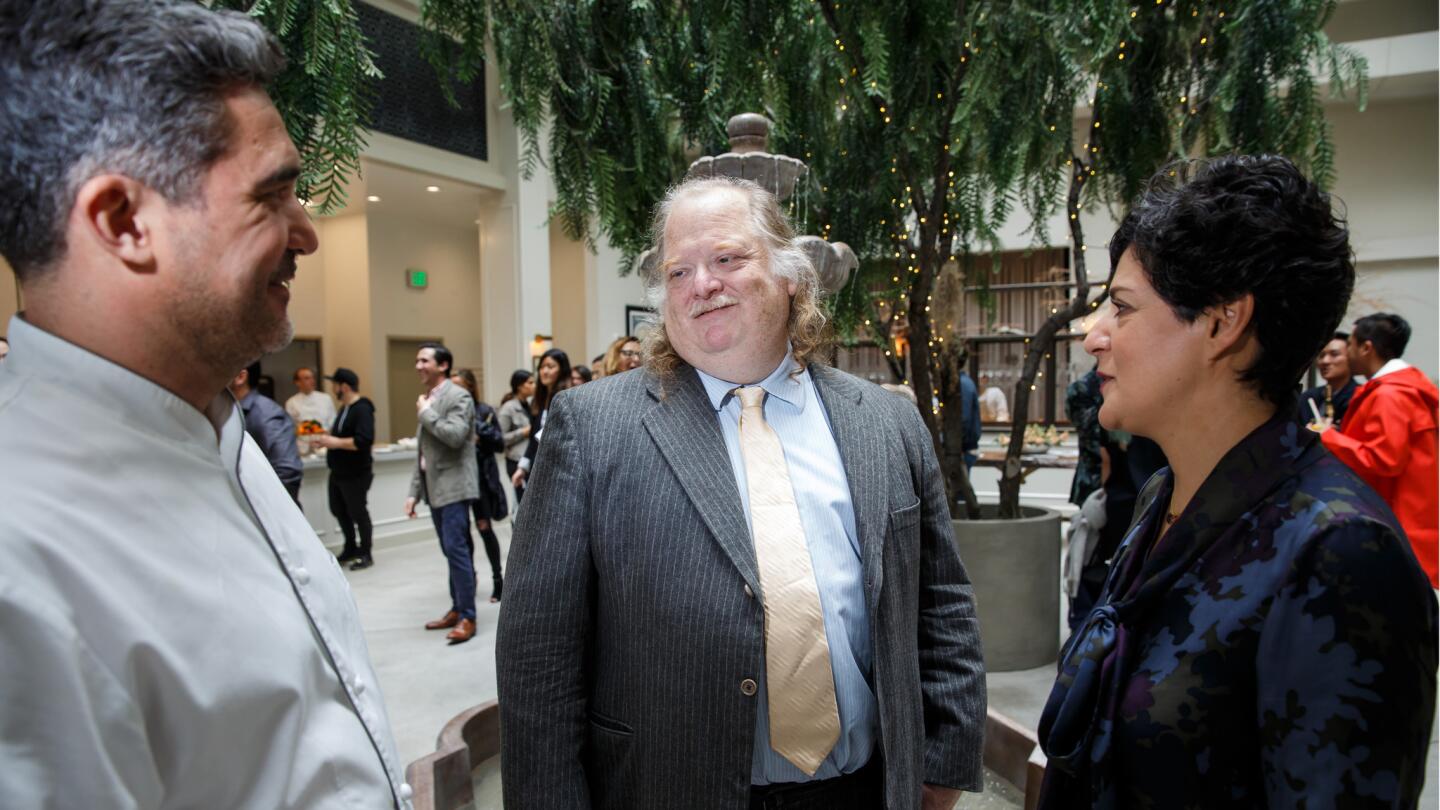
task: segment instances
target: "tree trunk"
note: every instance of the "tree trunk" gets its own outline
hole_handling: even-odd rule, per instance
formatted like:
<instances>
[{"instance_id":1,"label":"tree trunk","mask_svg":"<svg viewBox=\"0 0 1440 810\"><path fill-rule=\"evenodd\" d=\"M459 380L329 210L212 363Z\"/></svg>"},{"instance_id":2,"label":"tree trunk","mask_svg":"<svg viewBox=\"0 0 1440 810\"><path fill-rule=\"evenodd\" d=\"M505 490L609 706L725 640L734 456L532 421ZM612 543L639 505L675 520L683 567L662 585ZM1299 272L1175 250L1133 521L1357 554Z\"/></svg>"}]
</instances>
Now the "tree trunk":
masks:
<instances>
[{"instance_id":1,"label":"tree trunk","mask_svg":"<svg viewBox=\"0 0 1440 810\"><path fill-rule=\"evenodd\" d=\"M1069 323L1088 314L1094 308L1089 301L1089 287L1082 227L1079 218L1079 203L1082 186L1088 171L1087 165L1075 156L1067 203L1072 247L1072 265L1074 272L1075 294L1067 306L1051 315L1034 335L1027 339L1025 361L1013 402L1010 440L999 484L1000 500L999 511L1001 519L1017 519L1020 515L1019 499L1024 477L1021 461L1030 397L1042 362L1054 348L1056 335Z\"/></svg>"},{"instance_id":2,"label":"tree trunk","mask_svg":"<svg viewBox=\"0 0 1440 810\"><path fill-rule=\"evenodd\" d=\"M920 249L916 255L920 271L912 283L908 308L911 355L911 380L922 419L930 432L933 448L940 462L945 485L947 500L952 517L960 517L959 503L963 500L965 507L964 514L973 519L979 519L979 506L963 462L961 408L955 408L955 413L949 417L943 408L937 417L931 404L939 387L932 371L935 355L930 346L933 336L931 314L927 311L928 301L938 273L939 254L933 247L935 234L923 226L920 230ZM955 371L957 393L951 402L958 402L958 367ZM945 354L941 353L941 361L945 363ZM941 368L941 380L946 371ZM954 424L953 432L947 427Z\"/></svg>"},{"instance_id":3,"label":"tree trunk","mask_svg":"<svg viewBox=\"0 0 1440 810\"><path fill-rule=\"evenodd\" d=\"M980 519L979 504L969 477L964 455L964 426L967 415L961 382L964 354L953 341L936 353L938 360L936 377L942 405L939 415L944 451L940 458L941 470L946 480L947 490L951 495L951 510L953 518L961 517L957 508L961 502L964 506L964 516L970 519Z\"/></svg>"}]
</instances>

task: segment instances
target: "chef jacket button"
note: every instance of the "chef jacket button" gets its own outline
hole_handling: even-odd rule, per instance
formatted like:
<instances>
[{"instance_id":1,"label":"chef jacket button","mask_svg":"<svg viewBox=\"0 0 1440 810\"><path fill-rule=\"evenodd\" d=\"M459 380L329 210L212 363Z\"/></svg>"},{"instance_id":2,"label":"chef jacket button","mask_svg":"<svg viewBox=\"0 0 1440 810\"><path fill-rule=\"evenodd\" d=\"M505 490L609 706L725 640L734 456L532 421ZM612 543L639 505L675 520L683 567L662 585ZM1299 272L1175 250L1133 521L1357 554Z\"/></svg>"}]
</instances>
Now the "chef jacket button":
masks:
<instances>
[{"instance_id":1,"label":"chef jacket button","mask_svg":"<svg viewBox=\"0 0 1440 810\"><path fill-rule=\"evenodd\" d=\"M746 678L740 682L740 689L743 694L747 696L754 696L758 690L758 687L756 683L753 679Z\"/></svg>"},{"instance_id":2,"label":"chef jacket button","mask_svg":"<svg viewBox=\"0 0 1440 810\"><path fill-rule=\"evenodd\" d=\"M399 790L399 794L403 800L408 800L412 798L413 792L411 786L407 783L401 783Z\"/></svg>"},{"instance_id":3,"label":"chef jacket button","mask_svg":"<svg viewBox=\"0 0 1440 810\"><path fill-rule=\"evenodd\" d=\"M310 576L308 570L303 567L298 567L293 570L293 575L296 582L302 586L307 585L310 580Z\"/></svg>"},{"instance_id":4,"label":"chef jacket button","mask_svg":"<svg viewBox=\"0 0 1440 810\"><path fill-rule=\"evenodd\" d=\"M365 682L357 676L353 681L352 685L356 695L363 694L366 688Z\"/></svg>"}]
</instances>

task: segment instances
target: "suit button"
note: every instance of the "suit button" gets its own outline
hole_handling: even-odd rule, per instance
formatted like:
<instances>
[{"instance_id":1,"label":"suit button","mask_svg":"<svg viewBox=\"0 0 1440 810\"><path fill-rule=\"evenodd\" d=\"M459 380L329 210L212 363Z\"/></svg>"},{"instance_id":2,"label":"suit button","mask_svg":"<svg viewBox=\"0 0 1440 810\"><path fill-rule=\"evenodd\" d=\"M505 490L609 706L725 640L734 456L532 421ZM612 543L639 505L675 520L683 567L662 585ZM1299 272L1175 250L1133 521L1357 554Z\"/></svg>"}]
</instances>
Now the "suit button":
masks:
<instances>
[{"instance_id":1,"label":"suit button","mask_svg":"<svg viewBox=\"0 0 1440 810\"><path fill-rule=\"evenodd\" d=\"M747 696L754 696L758 689L756 682L752 679L743 679L740 685L740 689L743 694Z\"/></svg>"},{"instance_id":2,"label":"suit button","mask_svg":"<svg viewBox=\"0 0 1440 810\"><path fill-rule=\"evenodd\" d=\"M754 594L750 586L747 583L744 587L744 592L747 597L754 600Z\"/></svg>"}]
</instances>

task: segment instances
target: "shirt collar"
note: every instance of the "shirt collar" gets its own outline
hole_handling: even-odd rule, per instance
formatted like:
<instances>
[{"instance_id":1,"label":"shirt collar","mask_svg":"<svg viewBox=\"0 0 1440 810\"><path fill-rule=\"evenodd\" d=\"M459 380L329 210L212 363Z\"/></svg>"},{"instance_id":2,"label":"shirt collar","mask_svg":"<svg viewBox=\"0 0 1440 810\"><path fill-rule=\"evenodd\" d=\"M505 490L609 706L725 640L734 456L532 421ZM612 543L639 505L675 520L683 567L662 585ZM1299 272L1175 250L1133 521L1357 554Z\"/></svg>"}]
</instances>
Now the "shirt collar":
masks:
<instances>
[{"instance_id":1,"label":"shirt collar","mask_svg":"<svg viewBox=\"0 0 1440 810\"><path fill-rule=\"evenodd\" d=\"M803 411L806 403L805 389L809 373L795 361L791 347L787 343L787 350L779 365L763 380L755 384L763 388L770 396L785 402L798 410ZM715 410L721 410L739 384L722 380L696 368L697 373Z\"/></svg>"},{"instance_id":2,"label":"shirt collar","mask_svg":"<svg viewBox=\"0 0 1440 810\"><path fill-rule=\"evenodd\" d=\"M236 416L235 401L228 391L221 390L203 412L164 388L132 371L31 324L18 313L10 319L7 336L12 349L0 369L44 382L63 381L68 395L103 403L132 423L158 434L206 443L213 450L227 422Z\"/></svg>"},{"instance_id":3,"label":"shirt collar","mask_svg":"<svg viewBox=\"0 0 1440 810\"><path fill-rule=\"evenodd\" d=\"M1393 358L1385 363L1371 378L1372 380L1410 367L1409 363L1400 358Z\"/></svg>"}]
</instances>

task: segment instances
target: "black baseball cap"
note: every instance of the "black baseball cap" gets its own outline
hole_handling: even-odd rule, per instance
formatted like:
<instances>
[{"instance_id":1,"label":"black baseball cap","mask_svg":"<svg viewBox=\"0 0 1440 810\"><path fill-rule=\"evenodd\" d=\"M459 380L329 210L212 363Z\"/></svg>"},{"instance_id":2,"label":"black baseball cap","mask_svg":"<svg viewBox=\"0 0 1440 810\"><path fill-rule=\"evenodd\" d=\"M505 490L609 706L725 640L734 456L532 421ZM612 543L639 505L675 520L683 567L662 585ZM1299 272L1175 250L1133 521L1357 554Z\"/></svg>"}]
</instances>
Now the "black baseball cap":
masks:
<instances>
[{"instance_id":1,"label":"black baseball cap","mask_svg":"<svg viewBox=\"0 0 1440 810\"><path fill-rule=\"evenodd\" d=\"M325 378L338 383L344 383L355 389L358 389L359 383L358 375L353 371L347 368L339 367L330 375Z\"/></svg>"}]
</instances>

